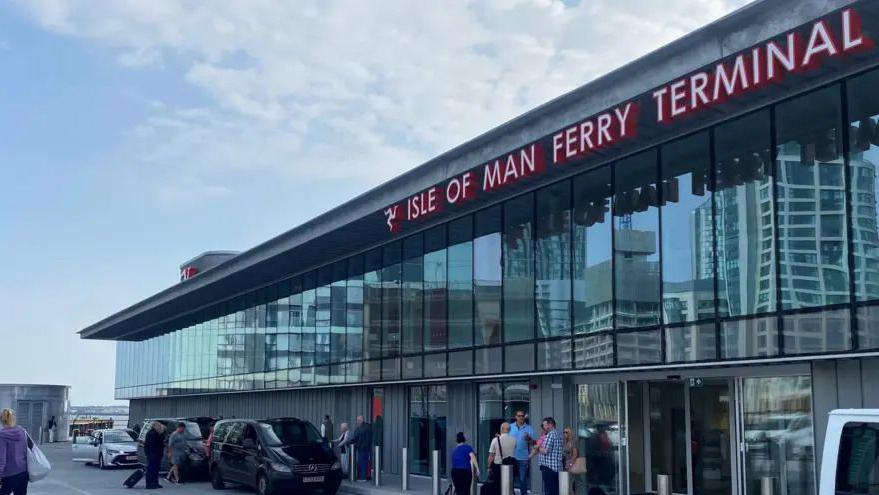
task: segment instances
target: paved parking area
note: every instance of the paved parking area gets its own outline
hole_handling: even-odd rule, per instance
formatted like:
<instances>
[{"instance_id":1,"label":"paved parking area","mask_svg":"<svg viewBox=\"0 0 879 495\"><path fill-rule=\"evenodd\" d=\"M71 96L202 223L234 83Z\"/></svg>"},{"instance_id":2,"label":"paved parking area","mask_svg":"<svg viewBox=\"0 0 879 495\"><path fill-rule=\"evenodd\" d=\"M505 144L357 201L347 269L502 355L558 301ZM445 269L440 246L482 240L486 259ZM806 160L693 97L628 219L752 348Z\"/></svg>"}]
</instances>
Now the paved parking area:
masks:
<instances>
[{"instance_id":1,"label":"paved parking area","mask_svg":"<svg viewBox=\"0 0 879 495\"><path fill-rule=\"evenodd\" d=\"M125 489L122 485L123 480L131 473L133 469L109 469L103 471L94 466L89 466L82 463L74 463L71 459L71 447L69 443L57 443L40 446L52 464L53 470L45 480L30 484L28 491L29 495L97 495L131 493L135 491L144 491L144 484L142 480L135 489ZM150 491L164 495L175 494L200 494L215 493L207 480L177 485L163 483L164 489L160 491ZM254 494L252 491L230 486L223 494Z\"/></svg>"}]
</instances>

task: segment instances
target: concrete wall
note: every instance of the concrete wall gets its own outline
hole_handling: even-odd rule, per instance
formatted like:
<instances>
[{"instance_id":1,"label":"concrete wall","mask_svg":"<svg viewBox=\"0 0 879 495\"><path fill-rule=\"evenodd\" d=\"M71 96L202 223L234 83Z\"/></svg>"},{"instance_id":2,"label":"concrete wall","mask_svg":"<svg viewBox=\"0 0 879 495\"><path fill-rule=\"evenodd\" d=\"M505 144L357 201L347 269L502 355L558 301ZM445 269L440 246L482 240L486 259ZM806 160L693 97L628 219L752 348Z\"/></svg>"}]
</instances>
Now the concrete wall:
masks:
<instances>
[{"instance_id":1,"label":"concrete wall","mask_svg":"<svg viewBox=\"0 0 879 495\"><path fill-rule=\"evenodd\" d=\"M56 430L56 441L62 441L67 440L68 426L67 414L69 409L69 387L58 385L39 385L15 384L13 385L0 385L0 409L9 408L17 411L19 424L27 429L33 438L39 438L40 428L44 429L50 417L55 416L57 425ZM25 417L29 406L36 403L42 404L42 413L32 418ZM25 401L30 404L26 407L22 405Z\"/></svg>"}]
</instances>

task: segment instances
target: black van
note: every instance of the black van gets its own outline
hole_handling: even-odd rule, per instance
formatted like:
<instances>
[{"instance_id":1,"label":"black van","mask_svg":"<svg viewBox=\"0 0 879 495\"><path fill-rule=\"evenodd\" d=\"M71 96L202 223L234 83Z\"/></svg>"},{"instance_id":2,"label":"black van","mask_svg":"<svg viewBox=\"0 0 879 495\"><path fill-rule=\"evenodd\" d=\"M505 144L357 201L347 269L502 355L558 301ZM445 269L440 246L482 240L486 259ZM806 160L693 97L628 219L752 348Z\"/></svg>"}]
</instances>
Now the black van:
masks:
<instances>
[{"instance_id":1,"label":"black van","mask_svg":"<svg viewBox=\"0 0 879 495\"><path fill-rule=\"evenodd\" d=\"M138 461L141 465L146 466L146 456L144 452L144 444L146 435L153 427L153 423L157 421L165 426L164 442L166 447L170 433L174 431L179 422L183 422L185 426L185 435L190 448L188 465L186 466L187 476L198 475L204 476L207 470L207 463L205 458L204 445L199 426L196 422L182 420L174 418L145 419L141 426L137 441L137 453ZM167 455L163 455L160 470L164 472L170 468Z\"/></svg>"},{"instance_id":2,"label":"black van","mask_svg":"<svg viewBox=\"0 0 879 495\"><path fill-rule=\"evenodd\" d=\"M294 418L279 418L263 420L245 420L239 419L221 420L215 425L211 453L210 473L213 489L223 489L227 481L256 488L261 495L307 491L321 491L326 494L333 495L338 491L342 478L341 464L327 441L321 437L317 429L310 422Z\"/></svg>"}]
</instances>

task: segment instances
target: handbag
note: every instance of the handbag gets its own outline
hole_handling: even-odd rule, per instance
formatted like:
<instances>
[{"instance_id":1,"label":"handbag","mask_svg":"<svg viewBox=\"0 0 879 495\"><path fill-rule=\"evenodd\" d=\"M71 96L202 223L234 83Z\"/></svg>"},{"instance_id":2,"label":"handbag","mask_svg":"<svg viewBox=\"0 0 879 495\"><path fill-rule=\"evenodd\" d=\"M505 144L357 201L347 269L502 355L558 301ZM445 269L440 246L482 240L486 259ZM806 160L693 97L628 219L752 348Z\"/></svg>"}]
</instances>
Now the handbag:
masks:
<instances>
[{"instance_id":1,"label":"handbag","mask_svg":"<svg viewBox=\"0 0 879 495\"><path fill-rule=\"evenodd\" d=\"M35 482L41 480L47 476L51 470L51 464L39 447L34 443L29 434L27 434L28 443L27 456L27 467L29 479L30 482Z\"/></svg>"},{"instance_id":2,"label":"handbag","mask_svg":"<svg viewBox=\"0 0 879 495\"><path fill-rule=\"evenodd\" d=\"M568 470L569 473L574 474L585 474L587 471L586 461L585 457L578 457L571 466Z\"/></svg>"}]
</instances>

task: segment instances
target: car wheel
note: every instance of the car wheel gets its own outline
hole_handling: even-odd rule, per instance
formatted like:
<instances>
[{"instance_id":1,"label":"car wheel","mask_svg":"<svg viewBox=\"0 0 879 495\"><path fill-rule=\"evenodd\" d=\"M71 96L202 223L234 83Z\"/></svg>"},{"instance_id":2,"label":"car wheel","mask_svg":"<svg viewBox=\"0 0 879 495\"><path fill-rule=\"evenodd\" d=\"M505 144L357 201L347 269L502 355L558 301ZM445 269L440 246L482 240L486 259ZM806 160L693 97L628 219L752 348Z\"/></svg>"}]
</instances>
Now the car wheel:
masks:
<instances>
[{"instance_id":1,"label":"car wheel","mask_svg":"<svg viewBox=\"0 0 879 495\"><path fill-rule=\"evenodd\" d=\"M211 484L213 489L217 490L221 490L225 489L225 482L221 472L219 466L214 466L211 472Z\"/></svg>"},{"instance_id":2,"label":"car wheel","mask_svg":"<svg viewBox=\"0 0 879 495\"><path fill-rule=\"evenodd\" d=\"M98 465L99 469L103 470L107 468L106 464L105 466L104 458L102 454L99 454L98 463Z\"/></svg>"},{"instance_id":3,"label":"car wheel","mask_svg":"<svg viewBox=\"0 0 879 495\"><path fill-rule=\"evenodd\" d=\"M269 481L265 475L265 474L260 473L257 478L257 490L260 495L273 495L274 491L271 487Z\"/></svg>"}]
</instances>

